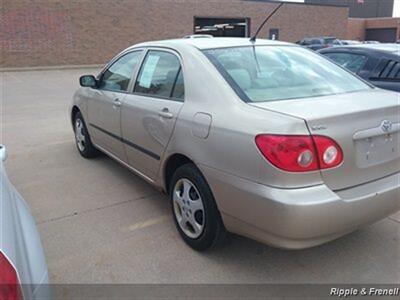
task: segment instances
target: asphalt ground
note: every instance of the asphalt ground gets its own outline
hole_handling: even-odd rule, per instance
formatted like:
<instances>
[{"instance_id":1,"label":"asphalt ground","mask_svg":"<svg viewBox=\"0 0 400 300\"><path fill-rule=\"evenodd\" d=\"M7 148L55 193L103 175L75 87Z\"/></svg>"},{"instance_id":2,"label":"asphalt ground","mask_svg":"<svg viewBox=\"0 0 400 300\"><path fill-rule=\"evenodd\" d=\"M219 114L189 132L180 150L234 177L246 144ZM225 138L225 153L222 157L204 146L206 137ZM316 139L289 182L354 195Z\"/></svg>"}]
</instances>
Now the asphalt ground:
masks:
<instances>
[{"instance_id":1,"label":"asphalt ground","mask_svg":"<svg viewBox=\"0 0 400 300\"><path fill-rule=\"evenodd\" d=\"M77 87L79 75L97 72L91 68L64 70L10 72L0 73L1 103L1 142L7 146L9 156L6 165L9 177L28 203L36 220L45 250L52 283L333 283L400 283L400 213L334 241L311 249L292 251L276 249L242 237L230 235L222 247L207 253L197 253L184 244L174 226L167 197L157 191L140 178L106 156L91 160L84 160L77 152L68 113L68 106Z\"/></svg>"}]
</instances>

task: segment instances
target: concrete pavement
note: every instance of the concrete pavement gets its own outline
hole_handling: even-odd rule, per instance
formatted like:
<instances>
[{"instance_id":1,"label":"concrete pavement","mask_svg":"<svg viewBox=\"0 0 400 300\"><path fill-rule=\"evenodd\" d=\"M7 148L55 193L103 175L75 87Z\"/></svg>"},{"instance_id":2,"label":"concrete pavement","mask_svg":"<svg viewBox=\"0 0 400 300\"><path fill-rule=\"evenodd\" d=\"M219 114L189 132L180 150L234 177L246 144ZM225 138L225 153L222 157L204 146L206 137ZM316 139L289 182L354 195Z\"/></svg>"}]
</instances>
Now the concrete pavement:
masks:
<instances>
[{"instance_id":1,"label":"concrete pavement","mask_svg":"<svg viewBox=\"0 0 400 300\"><path fill-rule=\"evenodd\" d=\"M74 91L78 86L79 75L95 73L94 69L10 72L0 73L1 86L1 142L8 146L9 156L6 166L11 180L29 204L38 224L45 250L52 283L400 283L400 213L335 241L310 249L298 251L289 251L272 248L242 237L230 236L223 247L207 253L196 253L183 243L174 227L167 198L131 172L105 156L92 160L81 159L75 148L73 135L67 109Z\"/></svg>"}]
</instances>

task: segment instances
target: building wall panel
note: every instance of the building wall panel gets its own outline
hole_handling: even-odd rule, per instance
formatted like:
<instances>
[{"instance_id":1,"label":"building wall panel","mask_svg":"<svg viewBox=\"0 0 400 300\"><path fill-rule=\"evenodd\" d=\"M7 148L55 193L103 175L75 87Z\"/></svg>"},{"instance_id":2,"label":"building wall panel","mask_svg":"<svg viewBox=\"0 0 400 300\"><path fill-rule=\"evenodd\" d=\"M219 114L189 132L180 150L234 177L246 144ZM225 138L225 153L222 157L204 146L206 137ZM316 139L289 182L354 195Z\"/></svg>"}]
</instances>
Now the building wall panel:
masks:
<instances>
[{"instance_id":1,"label":"building wall panel","mask_svg":"<svg viewBox=\"0 0 400 300\"><path fill-rule=\"evenodd\" d=\"M224 0L87 0L1 0L0 17L0 42L1 48L0 63L1 67L13 67L63 65L98 64L104 63L120 51L130 45L143 41L181 37L193 33L194 16L227 17L251 17L251 31L254 32L265 16L275 8L277 4L254 1ZM262 31L260 37L268 37L269 28L278 28L281 40L294 42L306 36L330 35L345 38L347 34L347 23L348 7L329 7L299 4L285 4L279 12L270 20Z\"/></svg>"}]
</instances>

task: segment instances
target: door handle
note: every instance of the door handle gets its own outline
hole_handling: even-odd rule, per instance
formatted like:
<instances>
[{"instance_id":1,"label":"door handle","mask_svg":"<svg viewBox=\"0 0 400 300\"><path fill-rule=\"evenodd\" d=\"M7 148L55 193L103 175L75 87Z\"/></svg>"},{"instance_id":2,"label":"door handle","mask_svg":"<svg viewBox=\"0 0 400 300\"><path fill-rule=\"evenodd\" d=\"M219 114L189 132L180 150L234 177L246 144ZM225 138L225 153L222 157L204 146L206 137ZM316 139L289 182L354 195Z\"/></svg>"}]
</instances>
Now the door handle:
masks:
<instances>
[{"instance_id":1,"label":"door handle","mask_svg":"<svg viewBox=\"0 0 400 300\"><path fill-rule=\"evenodd\" d=\"M168 119L172 119L173 118L173 114L170 112L169 111L167 108L164 108L163 110L158 113L160 117Z\"/></svg>"},{"instance_id":2,"label":"door handle","mask_svg":"<svg viewBox=\"0 0 400 300\"><path fill-rule=\"evenodd\" d=\"M122 103L119 99L120 98L116 98L115 100L114 98L113 105L115 107L121 107Z\"/></svg>"}]
</instances>

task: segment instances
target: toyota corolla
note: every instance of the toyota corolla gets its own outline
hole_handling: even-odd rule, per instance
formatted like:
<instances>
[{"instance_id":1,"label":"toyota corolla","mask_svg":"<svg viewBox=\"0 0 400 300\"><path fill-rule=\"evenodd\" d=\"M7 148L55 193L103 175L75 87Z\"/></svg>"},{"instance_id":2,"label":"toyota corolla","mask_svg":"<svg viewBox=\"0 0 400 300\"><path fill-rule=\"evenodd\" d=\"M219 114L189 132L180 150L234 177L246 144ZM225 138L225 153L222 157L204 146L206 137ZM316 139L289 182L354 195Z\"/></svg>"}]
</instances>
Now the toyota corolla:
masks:
<instances>
[{"instance_id":1,"label":"toyota corolla","mask_svg":"<svg viewBox=\"0 0 400 300\"><path fill-rule=\"evenodd\" d=\"M186 243L196 250L204 250L220 242L226 231L246 236L278 247L296 249L309 247L324 243L392 214L400 209L400 94L378 89L317 54L298 46L282 42L233 38L199 37L143 43L131 47L118 54L97 76L87 75L80 78L81 88L75 93L70 113L79 153L86 158L96 157L102 151L169 195L174 220L178 231Z\"/></svg>"}]
</instances>

